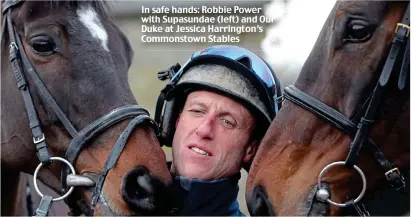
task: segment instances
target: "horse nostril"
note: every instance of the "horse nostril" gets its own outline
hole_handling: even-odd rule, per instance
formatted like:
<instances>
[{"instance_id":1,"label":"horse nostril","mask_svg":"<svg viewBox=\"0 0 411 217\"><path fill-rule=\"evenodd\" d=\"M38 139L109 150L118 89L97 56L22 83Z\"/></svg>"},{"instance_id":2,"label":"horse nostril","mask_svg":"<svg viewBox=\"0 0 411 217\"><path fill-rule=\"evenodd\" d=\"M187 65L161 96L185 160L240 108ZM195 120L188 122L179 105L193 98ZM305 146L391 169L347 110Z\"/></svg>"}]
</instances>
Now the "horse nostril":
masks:
<instances>
[{"instance_id":1,"label":"horse nostril","mask_svg":"<svg viewBox=\"0 0 411 217\"><path fill-rule=\"evenodd\" d=\"M138 195L142 193L144 198L146 195L153 194L154 192L153 187L150 182L151 182L151 178L148 174L145 174L138 176L136 182L137 180L137 185L136 192L134 192Z\"/></svg>"},{"instance_id":2,"label":"horse nostril","mask_svg":"<svg viewBox=\"0 0 411 217\"><path fill-rule=\"evenodd\" d=\"M274 216L275 214L273 206L266 193L263 186L259 185L254 189L251 196L252 197L247 199L247 205L251 215L256 216Z\"/></svg>"},{"instance_id":3,"label":"horse nostril","mask_svg":"<svg viewBox=\"0 0 411 217\"><path fill-rule=\"evenodd\" d=\"M166 213L168 210L165 209L166 200L167 196L166 187L161 181L151 177L148 172L144 167L139 166L127 173L123 179L122 188L122 196L123 198L131 209L141 214Z\"/></svg>"}]
</instances>

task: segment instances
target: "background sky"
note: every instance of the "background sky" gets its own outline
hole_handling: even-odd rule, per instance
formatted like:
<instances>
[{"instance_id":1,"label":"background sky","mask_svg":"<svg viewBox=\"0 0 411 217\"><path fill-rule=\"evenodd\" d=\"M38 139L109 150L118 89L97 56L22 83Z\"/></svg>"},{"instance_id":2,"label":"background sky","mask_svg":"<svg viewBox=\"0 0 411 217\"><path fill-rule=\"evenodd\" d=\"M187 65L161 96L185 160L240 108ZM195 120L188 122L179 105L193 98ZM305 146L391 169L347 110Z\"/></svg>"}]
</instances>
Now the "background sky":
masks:
<instances>
[{"instance_id":1,"label":"background sky","mask_svg":"<svg viewBox=\"0 0 411 217\"><path fill-rule=\"evenodd\" d=\"M294 83L319 34L322 27L328 15L335 3L335 0L292 0L288 1L280 0L276 0L265 5L265 15L279 20L278 23L267 28L266 35L261 43L261 47L265 58L273 68L277 75L281 80L284 86Z\"/></svg>"}]
</instances>

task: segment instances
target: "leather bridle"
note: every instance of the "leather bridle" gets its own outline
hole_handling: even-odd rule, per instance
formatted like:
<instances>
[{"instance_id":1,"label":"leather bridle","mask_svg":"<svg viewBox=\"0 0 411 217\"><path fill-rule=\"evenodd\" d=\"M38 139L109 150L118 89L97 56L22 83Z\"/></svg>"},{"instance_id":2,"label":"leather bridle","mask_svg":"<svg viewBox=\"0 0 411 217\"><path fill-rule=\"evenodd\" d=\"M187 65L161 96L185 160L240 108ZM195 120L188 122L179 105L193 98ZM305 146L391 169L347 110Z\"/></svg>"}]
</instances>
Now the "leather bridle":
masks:
<instances>
[{"instance_id":1,"label":"leather bridle","mask_svg":"<svg viewBox=\"0 0 411 217\"><path fill-rule=\"evenodd\" d=\"M63 197L55 198L41 194L36 185L35 188L42 198L39 207L36 211L35 216L46 216L51 205L52 201L62 200L68 198L67 202L71 209L71 214L80 215L82 212L88 215L93 215L95 206L99 200L105 179L109 171L116 163L130 135L136 126L143 124L151 126L158 136L158 128L156 123L151 119L148 111L142 107L137 105L127 105L117 108L90 124L79 132L75 128L53 98L43 83L27 57L20 38L11 20L11 12L13 7L23 2L22 0L5 0L2 5L3 23L1 38L1 42L7 29L10 42L10 50L9 57L15 77L17 81L17 86L21 92L23 97L33 138L33 142L36 146L40 163L35 172L34 181L36 183L38 169L43 165L51 164L55 160L62 161L61 177ZM112 126L122 121L133 118L116 142L112 148L104 166L98 177L96 182L87 177L81 176L76 176L73 166L82 150L97 136ZM29 89L29 87L26 77L28 74L36 86L43 100L50 106L72 138L73 138L67 150L64 158L49 156L48 147ZM89 187L95 185L91 205L87 205L85 201L68 197L72 191L74 186ZM72 174L69 174L71 169Z\"/></svg>"},{"instance_id":2,"label":"leather bridle","mask_svg":"<svg viewBox=\"0 0 411 217\"><path fill-rule=\"evenodd\" d=\"M294 86L286 87L284 91L284 98L322 118L348 135L353 138L348 155L345 161L340 161L329 164L323 170L318 178L318 186L317 199L321 200L340 207L346 207L354 204L361 200L366 188L366 181L363 172L355 165L357 157L364 143L371 152L376 160L385 171L385 175L390 184L398 190L405 189L407 184L397 167L392 164L385 156L373 140L369 137L369 133L385 90L388 82L395 67L397 67L395 63L402 57L400 72L397 86L401 91L406 86L407 78L409 74L409 63L410 42L409 38L410 30L410 26L409 16L410 11L409 4L404 14L401 23L397 23L390 50L378 82L373 91L361 108L359 113L361 118L359 121L351 120L336 110L300 90ZM351 200L345 203L338 203L334 202L329 199L330 194L327 188L321 186L321 177L326 170L337 165L343 165L348 168L354 168L359 172L363 179L363 190L360 195L355 200ZM399 54L402 50L403 55Z\"/></svg>"}]
</instances>

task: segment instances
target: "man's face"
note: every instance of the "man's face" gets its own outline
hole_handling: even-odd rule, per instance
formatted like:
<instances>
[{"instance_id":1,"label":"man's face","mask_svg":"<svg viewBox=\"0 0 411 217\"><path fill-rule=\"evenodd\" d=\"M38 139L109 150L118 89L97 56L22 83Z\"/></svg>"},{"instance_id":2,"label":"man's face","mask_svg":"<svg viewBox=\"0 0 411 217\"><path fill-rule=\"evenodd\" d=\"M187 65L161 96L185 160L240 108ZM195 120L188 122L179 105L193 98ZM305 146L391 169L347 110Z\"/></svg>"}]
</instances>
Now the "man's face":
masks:
<instances>
[{"instance_id":1,"label":"man's face","mask_svg":"<svg viewBox=\"0 0 411 217\"><path fill-rule=\"evenodd\" d=\"M240 171L242 162L246 162L250 160L255 151L255 142L250 142L250 136L254 128L254 118L244 106L229 98L212 92L202 91L196 91L189 94L183 109L176 123L176 130L172 144L173 162L172 171L177 175L204 180L211 180L218 179L230 176Z\"/></svg>"}]
</instances>

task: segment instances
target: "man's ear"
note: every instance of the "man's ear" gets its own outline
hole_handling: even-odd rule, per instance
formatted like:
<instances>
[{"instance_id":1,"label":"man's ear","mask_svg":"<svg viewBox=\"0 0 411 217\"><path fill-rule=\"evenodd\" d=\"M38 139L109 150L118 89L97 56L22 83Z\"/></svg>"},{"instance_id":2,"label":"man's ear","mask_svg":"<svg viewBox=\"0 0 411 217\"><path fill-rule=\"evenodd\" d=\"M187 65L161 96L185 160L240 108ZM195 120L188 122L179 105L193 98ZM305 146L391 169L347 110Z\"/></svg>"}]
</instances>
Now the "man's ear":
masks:
<instances>
[{"instance_id":1,"label":"man's ear","mask_svg":"<svg viewBox=\"0 0 411 217\"><path fill-rule=\"evenodd\" d=\"M244 158L243 159L243 163L248 163L254 156L256 152L257 148L257 142L258 141L254 140L248 145Z\"/></svg>"}]
</instances>

